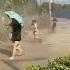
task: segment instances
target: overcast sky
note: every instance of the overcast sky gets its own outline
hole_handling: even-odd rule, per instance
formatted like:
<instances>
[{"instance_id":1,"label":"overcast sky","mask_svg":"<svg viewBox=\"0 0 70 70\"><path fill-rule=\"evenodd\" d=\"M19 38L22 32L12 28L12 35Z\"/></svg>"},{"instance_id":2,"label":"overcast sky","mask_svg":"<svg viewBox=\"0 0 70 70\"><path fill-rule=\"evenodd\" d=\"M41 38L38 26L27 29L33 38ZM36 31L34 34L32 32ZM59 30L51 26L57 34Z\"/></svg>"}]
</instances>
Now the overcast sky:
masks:
<instances>
[{"instance_id":1,"label":"overcast sky","mask_svg":"<svg viewBox=\"0 0 70 70\"><path fill-rule=\"evenodd\" d=\"M54 2L64 4L70 4L70 0L51 0ZM48 2L50 0L38 0L37 1L40 6L40 1L41 1L41 5L43 2Z\"/></svg>"}]
</instances>

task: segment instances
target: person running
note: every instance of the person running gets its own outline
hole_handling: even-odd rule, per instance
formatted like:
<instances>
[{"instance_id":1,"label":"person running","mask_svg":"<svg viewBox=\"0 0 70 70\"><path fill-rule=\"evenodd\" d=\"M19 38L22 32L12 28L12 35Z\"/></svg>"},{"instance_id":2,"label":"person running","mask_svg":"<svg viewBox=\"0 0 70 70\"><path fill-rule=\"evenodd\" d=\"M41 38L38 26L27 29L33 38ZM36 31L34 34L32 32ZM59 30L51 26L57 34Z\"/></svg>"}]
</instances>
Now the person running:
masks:
<instances>
[{"instance_id":1,"label":"person running","mask_svg":"<svg viewBox=\"0 0 70 70\"><path fill-rule=\"evenodd\" d=\"M37 22L34 18L34 20L32 20L32 28L34 40L36 39L38 32Z\"/></svg>"},{"instance_id":2,"label":"person running","mask_svg":"<svg viewBox=\"0 0 70 70\"><path fill-rule=\"evenodd\" d=\"M11 26L12 30L12 38L11 39L14 44L13 48L13 52L11 57L8 59L13 60L15 57L16 53L18 53L18 55L21 55L22 53L21 44L20 46L21 36L21 26L22 28L21 24L18 24L20 23L13 18L12 21L13 22L8 25Z\"/></svg>"},{"instance_id":3,"label":"person running","mask_svg":"<svg viewBox=\"0 0 70 70\"><path fill-rule=\"evenodd\" d=\"M57 20L54 16L53 20L52 29L53 33L54 32L56 25Z\"/></svg>"}]
</instances>

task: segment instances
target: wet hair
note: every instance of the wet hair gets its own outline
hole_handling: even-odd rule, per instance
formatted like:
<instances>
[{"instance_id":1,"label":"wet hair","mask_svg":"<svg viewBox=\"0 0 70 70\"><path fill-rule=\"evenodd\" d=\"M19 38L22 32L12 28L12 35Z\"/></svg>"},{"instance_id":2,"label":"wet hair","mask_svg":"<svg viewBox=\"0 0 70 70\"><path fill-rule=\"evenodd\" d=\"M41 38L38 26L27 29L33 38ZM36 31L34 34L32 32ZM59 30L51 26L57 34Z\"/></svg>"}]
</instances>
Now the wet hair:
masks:
<instances>
[{"instance_id":1,"label":"wet hair","mask_svg":"<svg viewBox=\"0 0 70 70\"><path fill-rule=\"evenodd\" d=\"M35 18L33 21L32 19L32 24L30 25L35 25L33 24L37 22L36 21Z\"/></svg>"},{"instance_id":2,"label":"wet hair","mask_svg":"<svg viewBox=\"0 0 70 70\"><path fill-rule=\"evenodd\" d=\"M54 16L53 21L57 21L57 18L55 17Z\"/></svg>"},{"instance_id":3,"label":"wet hair","mask_svg":"<svg viewBox=\"0 0 70 70\"><path fill-rule=\"evenodd\" d=\"M18 23L19 25L19 23L16 19L12 18L12 23L16 23L17 24Z\"/></svg>"},{"instance_id":4,"label":"wet hair","mask_svg":"<svg viewBox=\"0 0 70 70\"><path fill-rule=\"evenodd\" d=\"M32 22L36 22L35 18Z\"/></svg>"}]
</instances>

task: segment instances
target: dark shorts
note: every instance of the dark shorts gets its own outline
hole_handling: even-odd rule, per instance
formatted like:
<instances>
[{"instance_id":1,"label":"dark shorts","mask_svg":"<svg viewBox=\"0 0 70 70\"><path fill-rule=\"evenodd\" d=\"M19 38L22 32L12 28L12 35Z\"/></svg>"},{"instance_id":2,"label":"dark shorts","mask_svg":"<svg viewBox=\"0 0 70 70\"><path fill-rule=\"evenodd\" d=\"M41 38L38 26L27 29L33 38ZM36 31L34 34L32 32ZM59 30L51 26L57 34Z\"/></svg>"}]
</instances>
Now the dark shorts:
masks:
<instances>
[{"instance_id":1,"label":"dark shorts","mask_svg":"<svg viewBox=\"0 0 70 70\"><path fill-rule=\"evenodd\" d=\"M15 41L21 41L21 32L19 31L15 31L13 32L12 33L12 39L10 39L14 42Z\"/></svg>"},{"instance_id":2,"label":"dark shorts","mask_svg":"<svg viewBox=\"0 0 70 70\"><path fill-rule=\"evenodd\" d=\"M53 23L53 27L52 25L53 28L56 27L56 23Z\"/></svg>"}]
</instances>

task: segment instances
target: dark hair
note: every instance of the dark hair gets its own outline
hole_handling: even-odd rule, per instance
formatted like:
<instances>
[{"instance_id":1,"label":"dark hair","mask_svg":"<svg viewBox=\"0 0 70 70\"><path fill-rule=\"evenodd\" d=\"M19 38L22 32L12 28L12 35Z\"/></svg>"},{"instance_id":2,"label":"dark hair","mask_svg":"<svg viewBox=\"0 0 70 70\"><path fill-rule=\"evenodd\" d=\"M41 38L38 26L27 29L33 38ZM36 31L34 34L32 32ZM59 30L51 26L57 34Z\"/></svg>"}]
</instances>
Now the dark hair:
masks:
<instances>
[{"instance_id":1,"label":"dark hair","mask_svg":"<svg viewBox=\"0 0 70 70\"><path fill-rule=\"evenodd\" d=\"M53 21L57 21L57 18L55 17L54 16Z\"/></svg>"},{"instance_id":2,"label":"dark hair","mask_svg":"<svg viewBox=\"0 0 70 70\"><path fill-rule=\"evenodd\" d=\"M37 22L36 21L35 18L33 21L32 19L32 24L30 25L35 25L33 24Z\"/></svg>"},{"instance_id":3,"label":"dark hair","mask_svg":"<svg viewBox=\"0 0 70 70\"><path fill-rule=\"evenodd\" d=\"M33 21L32 19L32 22L36 22L35 18Z\"/></svg>"},{"instance_id":4,"label":"dark hair","mask_svg":"<svg viewBox=\"0 0 70 70\"><path fill-rule=\"evenodd\" d=\"M19 23L16 19L12 18L12 23L14 23L19 24Z\"/></svg>"}]
</instances>

